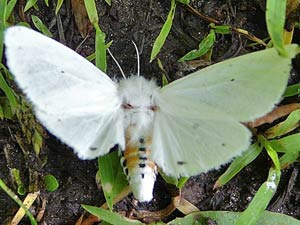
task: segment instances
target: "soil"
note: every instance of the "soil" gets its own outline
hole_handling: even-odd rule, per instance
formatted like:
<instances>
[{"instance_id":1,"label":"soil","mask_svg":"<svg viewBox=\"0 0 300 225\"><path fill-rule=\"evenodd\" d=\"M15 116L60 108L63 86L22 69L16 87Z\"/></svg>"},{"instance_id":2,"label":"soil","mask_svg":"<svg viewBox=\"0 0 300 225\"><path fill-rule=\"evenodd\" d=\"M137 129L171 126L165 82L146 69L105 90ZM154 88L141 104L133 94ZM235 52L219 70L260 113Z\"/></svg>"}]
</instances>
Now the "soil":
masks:
<instances>
[{"instance_id":1,"label":"soil","mask_svg":"<svg viewBox=\"0 0 300 225\"><path fill-rule=\"evenodd\" d=\"M96 184L95 177L97 170L97 160L85 161L78 159L71 149L59 142L51 133L46 136L41 158L37 159L31 147L27 146L31 152L26 157L17 141L17 137L24 139L20 126L16 121L4 120L0 122L0 149L8 149L9 155L5 155L4 151L0 151L0 177L7 185L15 190L9 174L9 168L15 167L20 169L22 179L25 185L29 184L29 174L36 171L38 179L47 174L53 174L58 180L61 186L54 192L46 192L42 186L40 196L35 205L35 213L40 211L43 202L47 203L41 224L73 224L84 211L79 204L85 204L99 206L105 202L103 194ZM170 6L170 1L156 0L137 1L133 0L113 0L110 7L103 1L97 1L100 28L106 33L106 42L113 41L110 50L117 59L127 76L137 72L136 53L131 41L135 42L140 50L141 68L141 74L148 78L154 78L161 84L161 72L156 61L149 63L150 55L153 44L167 16ZM267 155L262 153L258 158L235 177L226 185L213 191L214 182L226 169L226 165L216 170L190 178L182 190L182 196L202 210L218 210L241 211L245 209L262 183L266 180L271 163ZM175 80L191 72L186 70L176 61L190 50L197 48L198 44L209 31L209 23L191 12L186 6L178 3L172 29L158 57L161 61L169 81ZM265 24L263 1L229 0L194 0L191 6L206 16L213 18L225 24L244 29L262 39L268 36ZM39 11L31 9L22 16L15 10L16 21L25 20L33 26L29 16L36 15L41 19L54 35L55 39L64 43L84 56L91 54L94 48L94 32L92 28L88 38L83 42L75 22L70 1L66 0L57 17L55 13L55 7L53 1L49 1L50 6L46 7L43 0L38 0ZM277 192L268 208L272 211L284 213L300 219L300 211L298 206L300 202L300 183L295 181L299 179L299 164L295 163L283 171L281 181ZM252 42L246 38L234 32L227 35L217 35L212 58L213 63L262 48L262 46L248 46ZM148 204L144 203L135 205L131 194L116 206L116 210L130 212L133 208L155 211L165 208L169 204L171 196L163 179L159 177L155 185L153 201ZM0 190L0 219L3 223L14 215L18 207L4 192ZM121 75L114 61L108 55L108 68L107 73L110 77L118 79ZM180 216L179 212L175 211L167 220ZM65 38L60 35L58 27L61 23ZM19 1L18 8L24 6L24 1ZM29 224L28 220L24 219L20 224ZM294 75L293 82L298 81L298 75ZM41 159L47 159L47 164L43 165Z\"/></svg>"}]
</instances>

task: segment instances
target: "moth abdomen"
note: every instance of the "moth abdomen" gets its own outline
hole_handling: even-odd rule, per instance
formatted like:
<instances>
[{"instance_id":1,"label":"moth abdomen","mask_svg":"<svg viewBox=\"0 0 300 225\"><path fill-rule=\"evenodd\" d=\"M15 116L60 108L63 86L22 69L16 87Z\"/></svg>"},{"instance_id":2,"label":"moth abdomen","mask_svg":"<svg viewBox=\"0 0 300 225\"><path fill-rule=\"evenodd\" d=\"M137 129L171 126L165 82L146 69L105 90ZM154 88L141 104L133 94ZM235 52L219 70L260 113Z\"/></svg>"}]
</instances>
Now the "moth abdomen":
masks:
<instances>
[{"instance_id":1,"label":"moth abdomen","mask_svg":"<svg viewBox=\"0 0 300 225\"><path fill-rule=\"evenodd\" d=\"M144 140L144 138L139 138L137 142L128 142L124 151L122 155L121 162L122 167L123 165L123 170L127 177L133 193L136 198L140 201L150 201L153 197L153 188L156 177L157 169L154 161L149 159L150 151L150 143Z\"/></svg>"}]
</instances>

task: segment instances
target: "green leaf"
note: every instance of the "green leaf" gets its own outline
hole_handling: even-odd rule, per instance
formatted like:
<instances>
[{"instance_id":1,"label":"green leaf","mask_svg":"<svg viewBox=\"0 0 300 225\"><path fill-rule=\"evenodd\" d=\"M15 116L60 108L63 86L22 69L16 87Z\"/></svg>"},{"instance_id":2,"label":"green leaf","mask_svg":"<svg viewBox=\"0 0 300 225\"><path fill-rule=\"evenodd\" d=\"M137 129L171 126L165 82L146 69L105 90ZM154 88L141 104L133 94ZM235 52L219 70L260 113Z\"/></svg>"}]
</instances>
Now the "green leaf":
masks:
<instances>
[{"instance_id":1,"label":"green leaf","mask_svg":"<svg viewBox=\"0 0 300 225\"><path fill-rule=\"evenodd\" d=\"M168 225L192 225L190 224L197 225L217 224L220 225L230 225L234 224L241 213L237 212L223 211L204 211L200 212L191 213L183 218L178 218L168 223ZM261 216L256 223L256 225L281 225L285 224L292 225L300 225L300 221L294 218L280 213L276 213L267 211L264 211ZM196 223L202 220L200 219L208 219L210 220L203 223ZM244 225L248 225L247 221Z\"/></svg>"},{"instance_id":2,"label":"green leaf","mask_svg":"<svg viewBox=\"0 0 300 225\"><path fill-rule=\"evenodd\" d=\"M135 220L131 220L115 212L110 212L112 211L107 210L97 207L86 205L82 205L83 208L90 213L107 222L114 225L142 225L143 223L139 221Z\"/></svg>"},{"instance_id":3,"label":"green leaf","mask_svg":"<svg viewBox=\"0 0 300 225\"><path fill-rule=\"evenodd\" d=\"M49 31L47 27L43 24L42 20L40 20L37 16L31 15L31 18L36 28L45 35L49 37L53 37L52 33Z\"/></svg>"},{"instance_id":4,"label":"green leaf","mask_svg":"<svg viewBox=\"0 0 300 225\"><path fill-rule=\"evenodd\" d=\"M162 177L167 183L175 185L177 188L181 189L185 184L189 178L190 177L184 177L178 178L166 175L166 174L161 171L159 172Z\"/></svg>"},{"instance_id":5,"label":"green leaf","mask_svg":"<svg viewBox=\"0 0 300 225\"><path fill-rule=\"evenodd\" d=\"M279 161L280 161L281 168L285 168L291 164L297 161L299 157L300 154L299 151L297 152L292 152L286 153L280 157Z\"/></svg>"},{"instance_id":6,"label":"green leaf","mask_svg":"<svg viewBox=\"0 0 300 225\"><path fill-rule=\"evenodd\" d=\"M244 212L242 212L242 213L234 224L237 225L248 225L259 224L258 220L263 216L264 212L271 200L276 191L280 178L280 173L281 172L276 169L271 168L269 172L269 175L267 181L262 184L252 200L250 204ZM270 225L270 222L266 223ZM278 222L274 224L278 224Z\"/></svg>"},{"instance_id":7,"label":"green leaf","mask_svg":"<svg viewBox=\"0 0 300 225\"><path fill-rule=\"evenodd\" d=\"M3 101L5 102L2 105L3 114L4 118L10 119L14 119L14 112L13 112L9 101L7 97L5 97Z\"/></svg>"},{"instance_id":8,"label":"green leaf","mask_svg":"<svg viewBox=\"0 0 300 225\"><path fill-rule=\"evenodd\" d=\"M9 87L4 78L1 72L0 73L0 88L5 94L9 101L11 108L11 109L15 114L18 103L16 97L15 97L16 95L13 90Z\"/></svg>"},{"instance_id":9,"label":"green leaf","mask_svg":"<svg viewBox=\"0 0 300 225\"><path fill-rule=\"evenodd\" d=\"M179 62L191 60L198 58L209 52L213 46L215 42L215 33L212 29L209 34L200 42L198 50L193 50L188 53L184 56L178 60Z\"/></svg>"},{"instance_id":10,"label":"green leaf","mask_svg":"<svg viewBox=\"0 0 300 225\"><path fill-rule=\"evenodd\" d=\"M45 4L48 8L49 6L49 0L45 0Z\"/></svg>"},{"instance_id":11,"label":"green leaf","mask_svg":"<svg viewBox=\"0 0 300 225\"><path fill-rule=\"evenodd\" d=\"M298 95L300 94L300 84L293 84L295 85L291 85L287 87L284 94L283 95L284 98L293 96Z\"/></svg>"},{"instance_id":12,"label":"green leaf","mask_svg":"<svg viewBox=\"0 0 300 225\"><path fill-rule=\"evenodd\" d=\"M96 7L95 0L84 0L85 5L89 19L91 23L92 23L94 27L96 23L97 25L99 20L97 11Z\"/></svg>"},{"instance_id":13,"label":"green leaf","mask_svg":"<svg viewBox=\"0 0 300 225\"><path fill-rule=\"evenodd\" d=\"M184 4L189 4L190 2L190 0L175 0L178 2Z\"/></svg>"},{"instance_id":14,"label":"green leaf","mask_svg":"<svg viewBox=\"0 0 300 225\"><path fill-rule=\"evenodd\" d=\"M105 40L106 36L104 32L103 33L97 23L97 25L95 27L96 31L95 42L95 47L96 61L96 65L101 71L106 72L107 68L106 55L106 49Z\"/></svg>"},{"instance_id":15,"label":"green leaf","mask_svg":"<svg viewBox=\"0 0 300 225\"><path fill-rule=\"evenodd\" d=\"M110 6L111 6L111 0L105 0L106 3Z\"/></svg>"},{"instance_id":16,"label":"green leaf","mask_svg":"<svg viewBox=\"0 0 300 225\"><path fill-rule=\"evenodd\" d=\"M17 2L17 0L10 0L7 5L6 8L5 16L5 20L8 20L11 15L11 13L12 13ZM0 7L1 9L1 5Z\"/></svg>"},{"instance_id":17,"label":"green leaf","mask_svg":"<svg viewBox=\"0 0 300 225\"><path fill-rule=\"evenodd\" d=\"M268 139L276 137L281 136L288 133L293 130L299 126L300 116L300 110L295 110L288 116L286 120L272 127L265 132L265 134Z\"/></svg>"},{"instance_id":18,"label":"green leaf","mask_svg":"<svg viewBox=\"0 0 300 225\"><path fill-rule=\"evenodd\" d=\"M158 65L160 69L162 72L162 86L165 86L169 83L166 76L166 73L161 62L159 58L157 58Z\"/></svg>"},{"instance_id":19,"label":"green leaf","mask_svg":"<svg viewBox=\"0 0 300 225\"><path fill-rule=\"evenodd\" d=\"M58 189L59 185L59 184L56 178L54 178L56 177L50 174L49 174L44 177L44 181L45 187L47 191L52 192Z\"/></svg>"},{"instance_id":20,"label":"green leaf","mask_svg":"<svg viewBox=\"0 0 300 225\"><path fill-rule=\"evenodd\" d=\"M7 11L6 6L6 2L8 1L4 0L1 0L0 3L0 62L2 62L3 50L4 33L6 20L5 21L6 9Z\"/></svg>"},{"instance_id":21,"label":"green leaf","mask_svg":"<svg viewBox=\"0 0 300 225\"><path fill-rule=\"evenodd\" d=\"M168 15L167 19L162 28L159 35L158 36L155 41L152 50L150 60L151 63L157 55L164 44L168 35L170 31L172 26L172 22L175 14L175 9L176 7L175 0L171 0L171 8Z\"/></svg>"},{"instance_id":22,"label":"green leaf","mask_svg":"<svg viewBox=\"0 0 300 225\"><path fill-rule=\"evenodd\" d=\"M248 149L243 152L241 156L236 157L234 160L227 169L218 179L216 182L215 187L219 187L224 185L228 182L245 167L249 164L255 159L257 158L257 156L261 153L263 146L257 143L254 144L252 144Z\"/></svg>"},{"instance_id":23,"label":"green leaf","mask_svg":"<svg viewBox=\"0 0 300 225\"><path fill-rule=\"evenodd\" d=\"M111 210L112 210L114 200L128 185L128 184L127 180L120 163L120 158L117 151L110 153L98 158L98 164L101 183L104 194L108 205Z\"/></svg>"},{"instance_id":24,"label":"green leaf","mask_svg":"<svg viewBox=\"0 0 300 225\"><path fill-rule=\"evenodd\" d=\"M272 160L275 167L275 170L280 174L281 167L280 166L279 160L277 152L272 146L268 140L264 137L263 136L259 136L258 138L259 140L267 151L268 154Z\"/></svg>"},{"instance_id":25,"label":"green leaf","mask_svg":"<svg viewBox=\"0 0 300 225\"><path fill-rule=\"evenodd\" d=\"M21 179L20 175L20 171L18 169L14 168L12 168L11 171L13 178L18 187L17 189L18 193L18 194L23 195L27 194L26 193L26 189Z\"/></svg>"},{"instance_id":26,"label":"green leaf","mask_svg":"<svg viewBox=\"0 0 300 225\"><path fill-rule=\"evenodd\" d=\"M34 135L33 133L32 141L36 155L39 155L43 144L43 138L40 133L36 130L34 130Z\"/></svg>"},{"instance_id":27,"label":"green leaf","mask_svg":"<svg viewBox=\"0 0 300 225\"><path fill-rule=\"evenodd\" d=\"M4 118L4 111L2 106L0 104L0 119L3 120Z\"/></svg>"},{"instance_id":28,"label":"green leaf","mask_svg":"<svg viewBox=\"0 0 300 225\"><path fill-rule=\"evenodd\" d=\"M210 24L210 26L213 30L214 28L215 33L222 34L229 34L231 30L231 27L228 25L220 25Z\"/></svg>"},{"instance_id":29,"label":"green leaf","mask_svg":"<svg viewBox=\"0 0 300 225\"><path fill-rule=\"evenodd\" d=\"M286 137L279 139L274 140L270 140L269 143L274 150L278 152L287 153L291 153L300 151L300 133L295 133L297 134L290 135Z\"/></svg>"},{"instance_id":30,"label":"green leaf","mask_svg":"<svg viewBox=\"0 0 300 225\"><path fill-rule=\"evenodd\" d=\"M24 12L25 12L34 6L37 2L37 0L28 0L26 3L24 10Z\"/></svg>"},{"instance_id":31,"label":"green leaf","mask_svg":"<svg viewBox=\"0 0 300 225\"><path fill-rule=\"evenodd\" d=\"M65 0L58 0L57 3L55 11L56 16L57 15L64 1Z\"/></svg>"},{"instance_id":32,"label":"green leaf","mask_svg":"<svg viewBox=\"0 0 300 225\"><path fill-rule=\"evenodd\" d=\"M267 28L273 44L281 56L288 57L288 54L284 47L283 35L284 29L285 20L286 6L286 0L267 0L266 7L266 18Z\"/></svg>"},{"instance_id":33,"label":"green leaf","mask_svg":"<svg viewBox=\"0 0 300 225\"><path fill-rule=\"evenodd\" d=\"M25 212L25 213L28 217L31 223L31 225L37 225L37 223L33 216L27 208L18 197L19 196L15 195L13 191L9 188L7 186L1 178L0 180L0 188L5 192L7 193L10 198L16 202Z\"/></svg>"}]
</instances>

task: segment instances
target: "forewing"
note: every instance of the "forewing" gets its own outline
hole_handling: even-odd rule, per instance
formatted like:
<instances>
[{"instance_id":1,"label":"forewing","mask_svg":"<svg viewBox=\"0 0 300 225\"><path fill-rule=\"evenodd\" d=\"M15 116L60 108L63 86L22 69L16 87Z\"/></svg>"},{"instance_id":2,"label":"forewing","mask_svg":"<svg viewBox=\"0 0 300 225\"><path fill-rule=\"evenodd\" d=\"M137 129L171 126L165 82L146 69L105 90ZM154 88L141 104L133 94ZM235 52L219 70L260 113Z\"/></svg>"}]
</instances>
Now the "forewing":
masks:
<instances>
[{"instance_id":1,"label":"forewing","mask_svg":"<svg viewBox=\"0 0 300 225\"><path fill-rule=\"evenodd\" d=\"M180 107L172 106L165 103L164 107L157 112L155 120L153 138L151 157L166 174L176 177L185 176L190 176L205 172L211 169L216 168L232 159L234 156L238 155L249 146L250 132L244 126L231 118L223 115L223 117L219 116L214 112L211 113L215 115L210 118L206 116L202 117L195 114L193 115L184 116ZM174 113L171 113L163 109L173 107Z\"/></svg>"},{"instance_id":2,"label":"forewing","mask_svg":"<svg viewBox=\"0 0 300 225\"><path fill-rule=\"evenodd\" d=\"M109 77L99 70L91 63L70 49L59 43L39 33L27 28L18 26L7 29L5 33L5 40L7 63L10 70L14 76L17 83L21 88L33 104L36 114L38 118L48 130L74 149L78 153L81 158L93 158L99 155L105 154L112 147L116 144L124 145L122 122L120 121L122 117L120 109L120 100L117 93L117 86Z\"/></svg>"},{"instance_id":3,"label":"forewing","mask_svg":"<svg viewBox=\"0 0 300 225\"><path fill-rule=\"evenodd\" d=\"M166 98L176 100L178 98L186 102L186 105L192 104L205 105L209 106L234 117L236 120L245 122L250 121L269 112L280 99L285 89L290 72L291 58L295 57L299 50L297 45L289 45L286 50L291 54L288 58L280 57L274 48L248 54L219 63L205 68L183 78L175 81L162 88L161 94Z\"/></svg>"}]
</instances>

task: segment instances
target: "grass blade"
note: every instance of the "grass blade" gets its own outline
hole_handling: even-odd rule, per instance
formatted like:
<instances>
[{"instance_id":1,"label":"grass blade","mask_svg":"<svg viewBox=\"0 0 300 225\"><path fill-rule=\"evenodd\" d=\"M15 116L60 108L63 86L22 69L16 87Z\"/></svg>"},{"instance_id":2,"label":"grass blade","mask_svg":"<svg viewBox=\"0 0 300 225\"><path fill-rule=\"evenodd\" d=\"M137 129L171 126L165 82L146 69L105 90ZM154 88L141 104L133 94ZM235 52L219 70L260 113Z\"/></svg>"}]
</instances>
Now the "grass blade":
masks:
<instances>
[{"instance_id":1,"label":"grass blade","mask_svg":"<svg viewBox=\"0 0 300 225\"><path fill-rule=\"evenodd\" d=\"M172 25L173 17L174 19L176 5L175 0L171 0L171 8L166 21L163 26L159 34L154 43L151 54L150 61L151 63L157 55L164 44L169 33L171 29Z\"/></svg>"},{"instance_id":2,"label":"grass blade","mask_svg":"<svg viewBox=\"0 0 300 225\"><path fill-rule=\"evenodd\" d=\"M41 19L40 19L36 16L35 15L31 15L31 18L36 28L45 35L49 37L53 37L53 35L52 34L44 24Z\"/></svg>"},{"instance_id":3,"label":"grass blade","mask_svg":"<svg viewBox=\"0 0 300 225\"><path fill-rule=\"evenodd\" d=\"M266 7L266 18L267 28L273 44L281 56L288 57L288 54L284 47L283 43L284 43L283 39L284 29L285 20L286 6L286 0L267 0Z\"/></svg>"},{"instance_id":4,"label":"grass blade","mask_svg":"<svg viewBox=\"0 0 300 225\"><path fill-rule=\"evenodd\" d=\"M120 163L120 159L117 151L111 153L101 157L99 157L98 162L99 171L102 188L109 208L112 210L114 200L128 185L128 184L127 180Z\"/></svg>"},{"instance_id":5,"label":"grass blade","mask_svg":"<svg viewBox=\"0 0 300 225\"><path fill-rule=\"evenodd\" d=\"M214 188L217 188L224 185L228 182L246 166L252 162L261 152L263 147L257 143L253 144L249 147L250 148L243 152L241 156L236 157L225 172L219 177L214 186Z\"/></svg>"}]
</instances>

